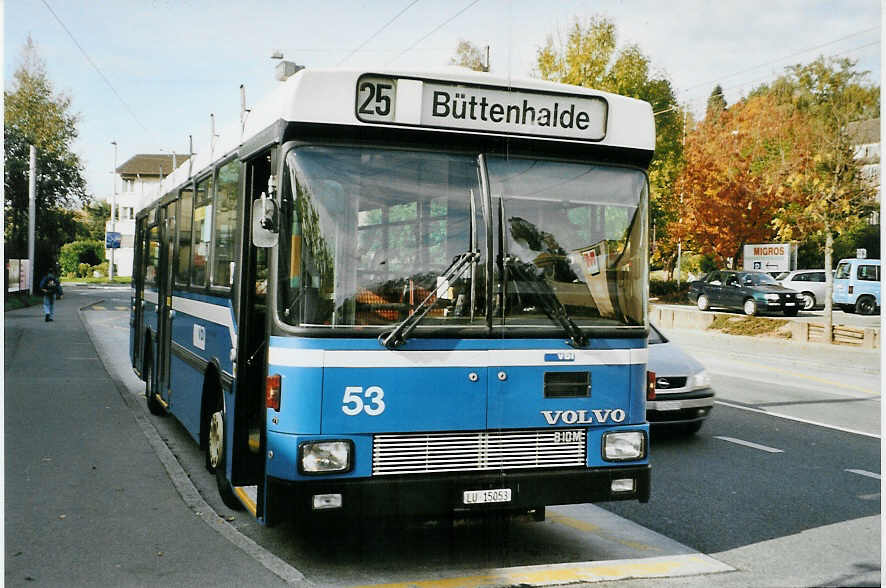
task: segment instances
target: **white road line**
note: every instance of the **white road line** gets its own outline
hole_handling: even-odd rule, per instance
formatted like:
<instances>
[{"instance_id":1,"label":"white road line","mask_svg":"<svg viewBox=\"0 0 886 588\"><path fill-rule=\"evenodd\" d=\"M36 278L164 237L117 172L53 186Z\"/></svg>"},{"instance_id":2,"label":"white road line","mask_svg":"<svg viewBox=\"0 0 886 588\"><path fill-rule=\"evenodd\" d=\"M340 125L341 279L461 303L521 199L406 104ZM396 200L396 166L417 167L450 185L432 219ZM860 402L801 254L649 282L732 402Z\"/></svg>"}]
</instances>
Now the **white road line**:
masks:
<instances>
[{"instance_id":1,"label":"white road line","mask_svg":"<svg viewBox=\"0 0 886 588\"><path fill-rule=\"evenodd\" d=\"M881 481L881 475L871 472L863 470L853 469L845 469L844 471L876 479Z\"/></svg>"},{"instance_id":2,"label":"white road line","mask_svg":"<svg viewBox=\"0 0 886 588\"><path fill-rule=\"evenodd\" d=\"M723 440L729 442L748 447L771 453L783 453L782 450L770 447L739 439L729 437L721 436L714 436L714 438Z\"/></svg>"},{"instance_id":3,"label":"white road line","mask_svg":"<svg viewBox=\"0 0 886 588\"><path fill-rule=\"evenodd\" d=\"M733 408L753 412L784 419L803 423L848 433L880 439L880 435L819 422L783 414L737 404L718 400L714 403Z\"/></svg>"}]
</instances>

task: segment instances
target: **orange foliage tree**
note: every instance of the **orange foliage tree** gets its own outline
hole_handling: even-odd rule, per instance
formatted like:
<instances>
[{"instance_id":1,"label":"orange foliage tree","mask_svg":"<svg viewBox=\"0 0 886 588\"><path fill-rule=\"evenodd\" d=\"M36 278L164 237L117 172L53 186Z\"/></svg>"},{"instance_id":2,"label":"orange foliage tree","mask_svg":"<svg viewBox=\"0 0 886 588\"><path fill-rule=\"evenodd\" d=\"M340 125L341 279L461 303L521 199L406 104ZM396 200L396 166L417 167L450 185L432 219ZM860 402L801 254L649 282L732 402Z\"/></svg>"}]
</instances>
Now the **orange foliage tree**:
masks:
<instances>
[{"instance_id":1,"label":"orange foliage tree","mask_svg":"<svg viewBox=\"0 0 886 588\"><path fill-rule=\"evenodd\" d=\"M809 121L804 114L789 105L781 104L771 96L755 96L735 104L714 117L708 116L687 135L684 153L685 164L676 184L678 193L683 194L678 205L678 219L672 228L672 236L697 251L714 256L720 263L739 256L743 244L768 241L777 235L772 219L790 201L798 197L791 187L791 178L809 168L812 159L809 142Z\"/></svg>"}]
</instances>

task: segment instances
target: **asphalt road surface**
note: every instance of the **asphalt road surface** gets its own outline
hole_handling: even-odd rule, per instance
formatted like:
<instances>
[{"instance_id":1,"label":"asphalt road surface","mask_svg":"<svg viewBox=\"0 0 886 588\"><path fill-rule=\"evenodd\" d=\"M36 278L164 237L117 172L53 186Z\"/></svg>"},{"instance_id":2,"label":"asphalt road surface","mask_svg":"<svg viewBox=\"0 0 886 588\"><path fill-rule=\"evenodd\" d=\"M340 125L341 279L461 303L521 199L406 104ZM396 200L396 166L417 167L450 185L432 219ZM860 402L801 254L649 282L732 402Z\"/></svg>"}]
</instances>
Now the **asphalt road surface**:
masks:
<instances>
[{"instance_id":1,"label":"asphalt road surface","mask_svg":"<svg viewBox=\"0 0 886 588\"><path fill-rule=\"evenodd\" d=\"M118 426L126 420L124 408L147 423L184 473L179 481L156 461L138 461L139 476L153 481L157 501L132 502L103 526L126 525L166 545L166 559L148 551L157 547L139 536L111 538L150 564L139 576L108 576L114 585L215 585L218 575L197 580L181 573L189 561L195 570L204 570L212 559L239 553L239 571L262 568L249 584L300 583L321 586L379 585L431 585L445 578L452 585L548 585L564 581L633 586L711 586L875 585L880 583L880 428L879 365L869 353L846 358L819 351L778 355L766 346L723 336L677 332L668 334L702 361L711 373L719 402L699 434L689 437L658 428L652 434L653 488L651 503L615 503L549 508L547 521L497 520L446 522L422 521L355 521L305 529L288 524L264 529L248 515L222 506L198 448L173 418L147 417L139 383L128 364L128 289L82 290L66 287L84 300L81 315L102 362L93 366L96 379L117 381L126 402L116 404L85 394L64 412L89 418L52 419L53 426L67 421L65 439L97 438L78 453L109 452L121 461L153 451L140 432L127 429L128 441L100 443L108 404ZM10 542L10 527L40 536L33 548L53 554L50 568L79 567L78 549L94 548L101 525L84 524L76 534L60 536L53 531L61 505L43 514L29 499L15 516L10 514L10 495L35 490L35 484L91 497L89 483L72 481L64 471L23 488L9 485L10 471L38 468L43 451L23 449L42 442L41 427L8 424L13 413L39 414L41 409L18 405L11 411L7 379L6 447L21 448L29 457L7 461L7 585L26 585L22 575L9 575L21 549ZM188 484L223 527L208 524L206 516L196 516ZM102 506L113 505L114 488L95 489ZM93 508L81 515L84 519L107 520L107 508ZM214 534L212 541L188 545L188 533ZM182 532L158 522L169 514L182 520ZM7 378L10 362L10 316L6 316ZM80 573L69 584L89 584ZM78 346L89 345L85 333L77 338ZM604 580L628 577L638 578L609 583Z\"/></svg>"}]
</instances>

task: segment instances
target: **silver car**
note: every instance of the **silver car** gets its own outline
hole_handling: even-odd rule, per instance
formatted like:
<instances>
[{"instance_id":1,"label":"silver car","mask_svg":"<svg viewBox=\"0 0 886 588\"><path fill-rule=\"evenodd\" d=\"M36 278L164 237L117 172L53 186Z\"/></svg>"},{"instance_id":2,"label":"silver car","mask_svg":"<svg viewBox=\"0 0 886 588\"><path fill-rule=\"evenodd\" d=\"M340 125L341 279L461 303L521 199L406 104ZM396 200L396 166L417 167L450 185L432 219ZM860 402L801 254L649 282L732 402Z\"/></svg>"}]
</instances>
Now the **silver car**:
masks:
<instances>
[{"instance_id":1,"label":"silver car","mask_svg":"<svg viewBox=\"0 0 886 588\"><path fill-rule=\"evenodd\" d=\"M811 310L817 307L824 307L826 300L826 273L824 269L807 269L805 270L796 270L780 274L776 279L783 286L801 293L803 310Z\"/></svg>"},{"instance_id":2,"label":"silver car","mask_svg":"<svg viewBox=\"0 0 886 588\"><path fill-rule=\"evenodd\" d=\"M677 425L690 434L698 432L713 406L715 393L710 386L710 379L700 363L665 337L651 324L648 340L648 370L655 373L656 379L655 398L646 402L647 421L653 425L664 424Z\"/></svg>"}]
</instances>

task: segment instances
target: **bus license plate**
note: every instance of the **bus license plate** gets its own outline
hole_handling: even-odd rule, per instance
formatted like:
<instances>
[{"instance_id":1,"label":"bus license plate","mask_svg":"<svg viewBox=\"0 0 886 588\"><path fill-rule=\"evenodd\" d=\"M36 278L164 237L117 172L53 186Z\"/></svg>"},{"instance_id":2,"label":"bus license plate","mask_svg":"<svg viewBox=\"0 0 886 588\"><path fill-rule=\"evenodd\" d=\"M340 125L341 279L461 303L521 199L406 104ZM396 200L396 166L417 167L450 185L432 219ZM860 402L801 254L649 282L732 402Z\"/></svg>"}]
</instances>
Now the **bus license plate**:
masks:
<instances>
[{"instance_id":1,"label":"bus license plate","mask_svg":"<svg viewBox=\"0 0 886 588\"><path fill-rule=\"evenodd\" d=\"M481 490L465 491L463 494L463 501L464 505L475 504L511 502L511 489L507 488L504 489Z\"/></svg>"}]
</instances>

